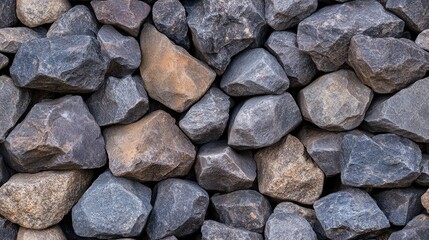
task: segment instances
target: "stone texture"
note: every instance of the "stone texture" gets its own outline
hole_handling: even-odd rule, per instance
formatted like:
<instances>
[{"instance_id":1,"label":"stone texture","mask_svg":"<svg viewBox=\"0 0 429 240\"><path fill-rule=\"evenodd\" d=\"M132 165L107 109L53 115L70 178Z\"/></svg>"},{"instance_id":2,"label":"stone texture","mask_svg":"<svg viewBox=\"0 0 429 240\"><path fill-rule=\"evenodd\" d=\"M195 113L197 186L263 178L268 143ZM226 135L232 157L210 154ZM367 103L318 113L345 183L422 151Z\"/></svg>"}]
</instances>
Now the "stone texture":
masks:
<instances>
[{"instance_id":1,"label":"stone texture","mask_svg":"<svg viewBox=\"0 0 429 240\"><path fill-rule=\"evenodd\" d=\"M13 175L7 183L0 187L0 214L13 222L18 224L23 227L39 230L47 228L56 224L69 212L72 207L78 200L91 182L92 172L85 170L75 170L71 171L46 171L32 174L20 173Z\"/></svg>"},{"instance_id":2,"label":"stone texture","mask_svg":"<svg viewBox=\"0 0 429 240\"><path fill-rule=\"evenodd\" d=\"M13 27L9 28L0 28L0 52L7 53L16 53L23 43L36 39L44 37L43 35L36 31L32 29L25 27Z\"/></svg>"},{"instance_id":3,"label":"stone texture","mask_svg":"<svg viewBox=\"0 0 429 240\"><path fill-rule=\"evenodd\" d=\"M1 70L6 67L9 63L9 58L6 56L0 53L0 70Z\"/></svg>"},{"instance_id":4,"label":"stone texture","mask_svg":"<svg viewBox=\"0 0 429 240\"><path fill-rule=\"evenodd\" d=\"M3 158L0 154L0 186L4 184L10 177L10 175L9 171L6 166L4 162Z\"/></svg>"},{"instance_id":5,"label":"stone texture","mask_svg":"<svg viewBox=\"0 0 429 240\"><path fill-rule=\"evenodd\" d=\"M266 224L265 229L264 235L266 240L287 239L296 239L317 240L316 234L309 223L302 217L296 214L287 213L281 212L274 212L269 218Z\"/></svg>"},{"instance_id":6,"label":"stone texture","mask_svg":"<svg viewBox=\"0 0 429 240\"><path fill-rule=\"evenodd\" d=\"M50 38L43 38L23 43L16 55L10 70L11 75L14 81L17 86L54 92L69 93L85 93L92 92L98 89L103 82L107 66L100 52L100 45L96 39L88 36L80 35L69 36Z\"/></svg>"},{"instance_id":7,"label":"stone texture","mask_svg":"<svg viewBox=\"0 0 429 240\"><path fill-rule=\"evenodd\" d=\"M323 190L324 178L323 172L318 168L307 154L303 145L297 138L291 135L288 135L279 142L269 147L257 151L254 156L257 163L259 191L263 194L278 200L294 201L303 204L309 205L319 198Z\"/></svg>"},{"instance_id":8,"label":"stone texture","mask_svg":"<svg viewBox=\"0 0 429 240\"><path fill-rule=\"evenodd\" d=\"M186 180L171 178L158 183L154 191L156 192L156 197L153 209L148 221L148 224L146 230L151 239L158 239L170 236L182 237L193 233L199 230L204 221L209 202L209 196L205 191L194 182Z\"/></svg>"},{"instance_id":9,"label":"stone texture","mask_svg":"<svg viewBox=\"0 0 429 240\"><path fill-rule=\"evenodd\" d=\"M362 190L349 188L338 192L332 193L316 201L313 206L317 217L325 231L327 237L331 239L353 239L360 235L387 228L390 226L389 221L377 205L370 195Z\"/></svg>"},{"instance_id":10,"label":"stone texture","mask_svg":"<svg viewBox=\"0 0 429 240\"><path fill-rule=\"evenodd\" d=\"M421 203L428 213L429 211L429 188L428 191L424 193L421 197Z\"/></svg>"},{"instance_id":11,"label":"stone texture","mask_svg":"<svg viewBox=\"0 0 429 240\"><path fill-rule=\"evenodd\" d=\"M18 124L8 136L4 144L7 154L5 156L8 164L16 170L22 172L37 172L41 170L53 169L58 170L86 169L97 168L104 166L106 162L106 154L104 148L105 144L100 129L80 96L66 96L61 98L53 100L46 100L36 104L30 111L22 122Z\"/></svg>"},{"instance_id":12,"label":"stone texture","mask_svg":"<svg viewBox=\"0 0 429 240\"><path fill-rule=\"evenodd\" d=\"M303 0L293 1L271 0L265 0L265 18L268 24L275 30L284 30L288 28L296 26L301 21L309 16L316 11L318 4L318 0Z\"/></svg>"},{"instance_id":13,"label":"stone texture","mask_svg":"<svg viewBox=\"0 0 429 240\"><path fill-rule=\"evenodd\" d=\"M4 0L0 2L0 17L1 15L0 22L0 28L11 27L15 25L18 21L17 17L16 16L16 0Z\"/></svg>"},{"instance_id":14,"label":"stone texture","mask_svg":"<svg viewBox=\"0 0 429 240\"><path fill-rule=\"evenodd\" d=\"M195 148L186 136L180 130L175 124L175 119L162 110L158 110L147 115L135 123L121 126L114 126L104 130L104 136L106 140L106 148L109 159L109 168L115 176L120 176L135 179L141 181L159 181L171 177L184 176L189 172L193 165L196 153Z\"/></svg>"},{"instance_id":15,"label":"stone texture","mask_svg":"<svg viewBox=\"0 0 429 240\"><path fill-rule=\"evenodd\" d=\"M429 186L429 154L422 154L421 171L421 172L420 176L416 179L415 183L422 186Z\"/></svg>"},{"instance_id":16,"label":"stone texture","mask_svg":"<svg viewBox=\"0 0 429 240\"><path fill-rule=\"evenodd\" d=\"M327 72L334 71L338 69L346 62L349 43L351 38L356 34L363 33L370 36L379 37L400 36L405 25L403 21L391 13L387 12L381 4L375 0L357 0L325 7L303 20L298 26L298 31L297 36L299 49L304 51L310 54L318 69Z\"/></svg>"},{"instance_id":17,"label":"stone texture","mask_svg":"<svg viewBox=\"0 0 429 240\"><path fill-rule=\"evenodd\" d=\"M417 216L406 225L402 230L395 232L390 235L389 240L405 240L409 239L418 240L424 240L429 239L429 216L426 214L421 214Z\"/></svg>"},{"instance_id":18,"label":"stone texture","mask_svg":"<svg viewBox=\"0 0 429 240\"><path fill-rule=\"evenodd\" d=\"M66 236L64 234L59 225L55 225L55 226L45 229L41 230L35 230L22 227L19 228L18 234L16 240L67 240Z\"/></svg>"},{"instance_id":19,"label":"stone texture","mask_svg":"<svg viewBox=\"0 0 429 240\"><path fill-rule=\"evenodd\" d=\"M429 2L424 0L409 1L405 0L387 0L386 4L385 6L387 10L391 11L404 20L407 26L413 31L420 32L428 28L429 28Z\"/></svg>"},{"instance_id":20,"label":"stone texture","mask_svg":"<svg viewBox=\"0 0 429 240\"><path fill-rule=\"evenodd\" d=\"M429 51L429 29L427 29L418 34L418 36L416 38L415 43L420 47L427 51Z\"/></svg>"},{"instance_id":21,"label":"stone texture","mask_svg":"<svg viewBox=\"0 0 429 240\"><path fill-rule=\"evenodd\" d=\"M86 6L82 5L77 5L69 10L65 13L56 21L51 25L47 33L47 37L61 36L74 35L87 35L92 37L96 37L98 30L98 25L96 20L94 16L90 10Z\"/></svg>"},{"instance_id":22,"label":"stone texture","mask_svg":"<svg viewBox=\"0 0 429 240\"><path fill-rule=\"evenodd\" d=\"M239 149L259 148L269 146L279 141L284 136L290 132L301 123L302 119L300 111L292 96L287 92L280 95L270 95L253 97L243 102L243 104L236 107L231 117L228 132L228 144L233 147Z\"/></svg>"},{"instance_id":23,"label":"stone texture","mask_svg":"<svg viewBox=\"0 0 429 240\"><path fill-rule=\"evenodd\" d=\"M9 221L1 216L0 217L0 238L3 240L16 240L18 230L19 226Z\"/></svg>"},{"instance_id":24,"label":"stone texture","mask_svg":"<svg viewBox=\"0 0 429 240\"><path fill-rule=\"evenodd\" d=\"M104 126L115 124L129 124L141 118L149 109L149 100L146 91L145 91L141 77L128 75L128 76L122 78L110 77L107 78L105 83L99 90L92 94L86 102L91 113L99 125Z\"/></svg>"},{"instance_id":25,"label":"stone texture","mask_svg":"<svg viewBox=\"0 0 429 240\"><path fill-rule=\"evenodd\" d=\"M149 24L145 24L142 31L140 41L142 56L142 62L140 67L140 71L147 91L150 97L160 102L166 106L178 112L183 112L199 99L207 90L215 79L216 75L208 66L193 57L184 49L174 44L164 35L157 31L155 27Z\"/></svg>"},{"instance_id":26,"label":"stone texture","mask_svg":"<svg viewBox=\"0 0 429 240\"><path fill-rule=\"evenodd\" d=\"M44 24L51 23L55 21L64 13L70 9L71 5L67 0L16 0L16 13L19 20L25 25L29 27L36 27Z\"/></svg>"},{"instance_id":27,"label":"stone texture","mask_svg":"<svg viewBox=\"0 0 429 240\"><path fill-rule=\"evenodd\" d=\"M202 236L201 240L212 240L216 239L223 240L221 239L236 240L263 240L263 236L261 234L243 229L239 228L234 228L224 224L211 220L206 220L202 226L201 231Z\"/></svg>"},{"instance_id":28,"label":"stone texture","mask_svg":"<svg viewBox=\"0 0 429 240\"><path fill-rule=\"evenodd\" d=\"M272 55L266 50L262 48L257 48L251 49L238 54L232 61L223 75L220 86L228 95L240 97L241 96L247 96L267 94L280 94L286 91L289 86L289 80L285 72L274 56Z\"/></svg>"}]
</instances>

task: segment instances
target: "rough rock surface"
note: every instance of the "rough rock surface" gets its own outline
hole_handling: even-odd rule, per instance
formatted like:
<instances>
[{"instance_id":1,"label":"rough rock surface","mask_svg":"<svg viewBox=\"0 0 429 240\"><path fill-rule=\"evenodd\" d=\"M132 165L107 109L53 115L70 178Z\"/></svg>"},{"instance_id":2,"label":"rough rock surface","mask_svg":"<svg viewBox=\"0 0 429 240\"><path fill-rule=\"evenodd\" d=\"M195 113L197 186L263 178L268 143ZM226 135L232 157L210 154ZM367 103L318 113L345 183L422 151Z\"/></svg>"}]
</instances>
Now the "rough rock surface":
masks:
<instances>
[{"instance_id":1,"label":"rough rock surface","mask_svg":"<svg viewBox=\"0 0 429 240\"><path fill-rule=\"evenodd\" d=\"M202 236L202 240L224 239L233 240L263 240L263 236L261 234L243 229L239 228L234 228L224 224L211 220L206 220L202 226L201 231Z\"/></svg>"},{"instance_id":2,"label":"rough rock surface","mask_svg":"<svg viewBox=\"0 0 429 240\"><path fill-rule=\"evenodd\" d=\"M5 218L1 216L0 217L0 238L4 240L16 240L16 238L19 226L9 221Z\"/></svg>"},{"instance_id":3,"label":"rough rock surface","mask_svg":"<svg viewBox=\"0 0 429 240\"><path fill-rule=\"evenodd\" d=\"M402 230L395 232L390 235L389 240L404 240L408 239L419 240L424 240L429 239L429 215L425 214L420 214L411 220Z\"/></svg>"},{"instance_id":4,"label":"rough rock surface","mask_svg":"<svg viewBox=\"0 0 429 240\"><path fill-rule=\"evenodd\" d=\"M61 36L74 35L86 35L96 37L98 30L98 25L96 20L94 16L90 10L86 6L82 5L77 5L69 10L65 13L56 21L51 25L47 33L47 37Z\"/></svg>"},{"instance_id":5,"label":"rough rock surface","mask_svg":"<svg viewBox=\"0 0 429 240\"><path fill-rule=\"evenodd\" d=\"M0 28L11 27L15 25L18 21L16 14L16 0L4 0L0 2L0 17L1 15L0 22Z\"/></svg>"},{"instance_id":6,"label":"rough rock surface","mask_svg":"<svg viewBox=\"0 0 429 240\"><path fill-rule=\"evenodd\" d=\"M421 197L421 203L428 213L429 211L429 188L428 191L424 193Z\"/></svg>"},{"instance_id":7,"label":"rough rock surface","mask_svg":"<svg viewBox=\"0 0 429 240\"><path fill-rule=\"evenodd\" d=\"M429 2L424 0L406 1L408 0L387 0L386 4L385 6L387 10L391 11L401 18L405 21L406 25L414 31L419 32L429 28Z\"/></svg>"},{"instance_id":8,"label":"rough rock surface","mask_svg":"<svg viewBox=\"0 0 429 240\"><path fill-rule=\"evenodd\" d=\"M9 63L9 58L6 56L0 53L0 70L1 70L6 67Z\"/></svg>"},{"instance_id":9,"label":"rough rock surface","mask_svg":"<svg viewBox=\"0 0 429 240\"><path fill-rule=\"evenodd\" d=\"M422 186L429 186L429 154L422 154L421 171L421 172L420 176L416 179L415 183Z\"/></svg>"},{"instance_id":10,"label":"rough rock surface","mask_svg":"<svg viewBox=\"0 0 429 240\"><path fill-rule=\"evenodd\" d=\"M36 31L32 29L25 27L15 27L11 28L0 28L0 52L7 53L16 53L23 43L25 42L44 37L43 35Z\"/></svg>"},{"instance_id":11,"label":"rough rock surface","mask_svg":"<svg viewBox=\"0 0 429 240\"><path fill-rule=\"evenodd\" d=\"M45 229L41 230L35 230L22 227L19 228L18 234L16 240L67 240L66 236L64 234L59 225L55 225L55 226Z\"/></svg>"},{"instance_id":12,"label":"rough rock surface","mask_svg":"<svg viewBox=\"0 0 429 240\"><path fill-rule=\"evenodd\" d=\"M415 40L415 43L420 47L427 51L429 51L429 29L423 31L419 34L418 35Z\"/></svg>"},{"instance_id":13,"label":"rough rock surface","mask_svg":"<svg viewBox=\"0 0 429 240\"><path fill-rule=\"evenodd\" d=\"M317 240L316 234L307 220L297 214L294 214L282 212L274 212L269 218L266 224L264 234L266 240L287 239L296 239Z\"/></svg>"},{"instance_id":14,"label":"rough rock surface","mask_svg":"<svg viewBox=\"0 0 429 240\"><path fill-rule=\"evenodd\" d=\"M278 30L283 30L297 25L301 21L316 11L318 4L318 0L302 0L294 1L272 0L265 0L265 18L267 22L273 29Z\"/></svg>"},{"instance_id":15,"label":"rough rock surface","mask_svg":"<svg viewBox=\"0 0 429 240\"><path fill-rule=\"evenodd\" d=\"M36 27L44 24L51 23L55 21L64 13L70 9L71 5L67 0L16 0L16 13L19 20L25 25L29 27Z\"/></svg>"}]
</instances>

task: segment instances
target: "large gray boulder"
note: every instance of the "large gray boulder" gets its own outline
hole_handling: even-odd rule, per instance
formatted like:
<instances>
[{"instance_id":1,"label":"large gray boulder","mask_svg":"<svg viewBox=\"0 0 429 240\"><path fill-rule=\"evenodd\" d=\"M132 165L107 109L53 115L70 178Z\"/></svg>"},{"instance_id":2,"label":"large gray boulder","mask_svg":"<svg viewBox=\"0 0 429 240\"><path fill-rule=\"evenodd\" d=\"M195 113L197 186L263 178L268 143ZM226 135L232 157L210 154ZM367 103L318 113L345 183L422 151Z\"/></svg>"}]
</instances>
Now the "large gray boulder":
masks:
<instances>
[{"instance_id":1,"label":"large gray boulder","mask_svg":"<svg viewBox=\"0 0 429 240\"><path fill-rule=\"evenodd\" d=\"M265 237L265 240L290 239L298 239L313 240L317 240L317 236L309 222L305 219L297 214L292 213L278 212L274 212L269 218L266 224L264 233Z\"/></svg>"},{"instance_id":2,"label":"large gray boulder","mask_svg":"<svg viewBox=\"0 0 429 240\"><path fill-rule=\"evenodd\" d=\"M387 0L386 4L385 6L387 10L391 11L397 15L405 21L406 25L414 31L419 32L429 28L429 2L425 0L416 0L412 1L404 0Z\"/></svg>"},{"instance_id":3,"label":"large gray boulder","mask_svg":"<svg viewBox=\"0 0 429 240\"><path fill-rule=\"evenodd\" d=\"M74 35L87 35L92 37L96 37L98 30L98 25L96 20L92 12L86 6L82 5L77 5L69 10L65 13L51 25L47 33L47 37L61 36Z\"/></svg>"},{"instance_id":4,"label":"large gray boulder","mask_svg":"<svg viewBox=\"0 0 429 240\"><path fill-rule=\"evenodd\" d=\"M268 23L273 29L278 30L283 30L297 25L301 21L316 11L318 4L318 0L303 0L293 1L271 0L265 0L265 17Z\"/></svg>"}]
</instances>

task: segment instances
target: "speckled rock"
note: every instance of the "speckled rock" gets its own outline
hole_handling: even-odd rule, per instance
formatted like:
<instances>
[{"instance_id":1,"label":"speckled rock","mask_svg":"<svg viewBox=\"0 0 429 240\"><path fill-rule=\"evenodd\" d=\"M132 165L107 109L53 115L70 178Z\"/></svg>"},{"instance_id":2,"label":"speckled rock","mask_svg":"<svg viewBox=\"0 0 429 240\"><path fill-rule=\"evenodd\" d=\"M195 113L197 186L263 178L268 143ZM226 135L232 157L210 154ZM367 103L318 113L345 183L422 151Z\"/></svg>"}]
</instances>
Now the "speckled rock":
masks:
<instances>
[{"instance_id":1,"label":"speckled rock","mask_svg":"<svg viewBox=\"0 0 429 240\"><path fill-rule=\"evenodd\" d=\"M429 211L429 188L428 191L424 193L421 197L421 203L428 213Z\"/></svg>"},{"instance_id":2,"label":"speckled rock","mask_svg":"<svg viewBox=\"0 0 429 240\"><path fill-rule=\"evenodd\" d=\"M287 239L296 239L317 240L316 234L309 223L302 217L296 214L287 213L283 212L274 212L269 218L266 224L264 234L266 240Z\"/></svg>"},{"instance_id":3,"label":"speckled rock","mask_svg":"<svg viewBox=\"0 0 429 240\"><path fill-rule=\"evenodd\" d=\"M44 37L43 35L36 31L32 29L25 27L15 27L11 28L0 28L0 52L7 53L16 53L23 43L25 42Z\"/></svg>"},{"instance_id":4,"label":"speckled rock","mask_svg":"<svg viewBox=\"0 0 429 240\"><path fill-rule=\"evenodd\" d=\"M40 230L35 230L22 227L19 228L18 234L16 240L67 240L67 238L66 237L58 224L54 226L46 229Z\"/></svg>"},{"instance_id":5,"label":"speckled rock","mask_svg":"<svg viewBox=\"0 0 429 240\"><path fill-rule=\"evenodd\" d=\"M9 221L1 216L0 217L0 238L3 240L16 240L18 230L19 226Z\"/></svg>"},{"instance_id":6,"label":"speckled rock","mask_svg":"<svg viewBox=\"0 0 429 240\"><path fill-rule=\"evenodd\" d=\"M6 56L0 53L0 70L1 70L6 67L9 63L9 58Z\"/></svg>"},{"instance_id":7,"label":"speckled rock","mask_svg":"<svg viewBox=\"0 0 429 240\"><path fill-rule=\"evenodd\" d=\"M265 0L265 17L269 25L275 30L283 30L298 25L298 23L316 11L318 4L318 0L303 0L293 1L271 0Z\"/></svg>"},{"instance_id":8,"label":"speckled rock","mask_svg":"<svg viewBox=\"0 0 429 240\"><path fill-rule=\"evenodd\" d=\"M96 20L94 16L90 10L86 6L82 5L77 5L69 10L65 13L56 21L51 25L47 33L47 37L61 36L74 35L86 35L96 37L98 30L98 25Z\"/></svg>"},{"instance_id":9,"label":"speckled rock","mask_svg":"<svg viewBox=\"0 0 429 240\"><path fill-rule=\"evenodd\" d=\"M411 220L403 229L393 233L390 235L389 240L406 240L410 239L415 240L424 240L429 239L429 216L426 214L420 214Z\"/></svg>"},{"instance_id":10,"label":"speckled rock","mask_svg":"<svg viewBox=\"0 0 429 240\"><path fill-rule=\"evenodd\" d=\"M36 27L44 24L51 23L55 21L64 13L69 10L71 6L68 0L16 0L16 13L19 20L25 25L29 27Z\"/></svg>"},{"instance_id":11,"label":"speckled rock","mask_svg":"<svg viewBox=\"0 0 429 240\"><path fill-rule=\"evenodd\" d=\"M422 186L429 186L429 154L422 154L421 171L421 172L420 176L416 179L415 183Z\"/></svg>"},{"instance_id":12,"label":"speckled rock","mask_svg":"<svg viewBox=\"0 0 429 240\"><path fill-rule=\"evenodd\" d=\"M407 26L413 30L413 31L420 32L428 28L429 28L429 2L424 0L409 1L405 0L387 0L386 4L385 6L387 10L391 11L404 20Z\"/></svg>"},{"instance_id":13,"label":"speckled rock","mask_svg":"<svg viewBox=\"0 0 429 240\"><path fill-rule=\"evenodd\" d=\"M16 0L4 0L0 2L0 17L1 15L0 22L0 28L11 27L15 25L18 21L16 14Z\"/></svg>"},{"instance_id":14,"label":"speckled rock","mask_svg":"<svg viewBox=\"0 0 429 240\"><path fill-rule=\"evenodd\" d=\"M429 29L427 29L418 34L418 36L416 38L415 43L420 47L427 51L429 51Z\"/></svg>"},{"instance_id":15,"label":"speckled rock","mask_svg":"<svg viewBox=\"0 0 429 240\"><path fill-rule=\"evenodd\" d=\"M216 239L223 240L221 239L236 240L263 240L263 236L261 234L240 228L234 228L224 224L211 220L206 220L202 226L201 231L202 236L201 240L211 240Z\"/></svg>"}]
</instances>

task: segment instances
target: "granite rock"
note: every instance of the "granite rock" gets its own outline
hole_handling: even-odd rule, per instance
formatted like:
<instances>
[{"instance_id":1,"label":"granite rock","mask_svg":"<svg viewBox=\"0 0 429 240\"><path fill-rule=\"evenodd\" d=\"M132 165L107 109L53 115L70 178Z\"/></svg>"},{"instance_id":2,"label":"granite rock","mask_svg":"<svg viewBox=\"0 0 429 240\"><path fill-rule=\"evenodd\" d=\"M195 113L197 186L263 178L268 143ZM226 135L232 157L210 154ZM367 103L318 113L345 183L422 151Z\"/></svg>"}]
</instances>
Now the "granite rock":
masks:
<instances>
[{"instance_id":1,"label":"granite rock","mask_svg":"<svg viewBox=\"0 0 429 240\"><path fill-rule=\"evenodd\" d=\"M429 154L422 154L421 171L421 172L420 176L416 179L415 183L422 186L429 186Z\"/></svg>"},{"instance_id":2,"label":"granite rock","mask_svg":"<svg viewBox=\"0 0 429 240\"><path fill-rule=\"evenodd\" d=\"M16 0L16 13L19 20L25 25L29 27L36 27L44 24L51 23L57 20L60 16L71 8L71 6L68 0Z\"/></svg>"},{"instance_id":3,"label":"granite rock","mask_svg":"<svg viewBox=\"0 0 429 240\"><path fill-rule=\"evenodd\" d=\"M387 0L387 1L385 6L387 10L391 11L404 20L407 26L413 31L420 32L428 28L429 28L429 2L424 0L409 1L405 0Z\"/></svg>"},{"instance_id":4,"label":"granite rock","mask_svg":"<svg viewBox=\"0 0 429 240\"><path fill-rule=\"evenodd\" d=\"M234 228L224 224L211 220L206 220L202 226L201 231L202 236L201 240L211 240L216 239L223 240L221 239L236 240L263 240L263 236L261 234L240 228Z\"/></svg>"},{"instance_id":5,"label":"granite rock","mask_svg":"<svg viewBox=\"0 0 429 240\"><path fill-rule=\"evenodd\" d=\"M429 29L427 29L418 34L417 38L416 36L415 42L418 46L427 51L429 51Z\"/></svg>"},{"instance_id":6,"label":"granite rock","mask_svg":"<svg viewBox=\"0 0 429 240\"><path fill-rule=\"evenodd\" d=\"M0 217L0 239L5 240L16 240L17 234L19 227L19 226L9 221L5 218L1 216Z\"/></svg>"},{"instance_id":7,"label":"granite rock","mask_svg":"<svg viewBox=\"0 0 429 240\"><path fill-rule=\"evenodd\" d=\"M426 214L420 214L411 220L403 229L393 233L390 235L389 240L405 240L409 239L418 240L424 240L429 239L429 216Z\"/></svg>"},{"instance_id":8,"label":"granite rock","mask_svg":"<svg viewBox=\"0 0 429 240\"><path fill-rule=\"evenodd\" d=\"M49 228L41 230L35 230L22 227L20 227L17 236L16 240L67 240L66 236L65 235L58 224Z\"/></svg>"},{"instance_id":9,"label":"granite rock","mask_svg":"<svg viewBox=\"0 0 429 240\"><path fill-rule=\"evenodd\" d=\"M266 240L287 239L298 239L313 240L317 240L316 234L307 220L297 214L294 214L282 212L274 212L269 218L266 224L264 234Z\"/></svg>"},{"instance_id":10,"label":"granite rock","mask_svg":"<svg viewBox=\"0 0 429 240\"><path fill-rule=\"evenodd\" d=\"M92 37L96 37L98 30L98 25L96 20L93 14L86 6L82 5L77 5L66 12L51 25L47 33L47 37L61 36L74 35L87 35Z\"/></svg>"},{"instance_id":11,"label":"granite rock","mask_svg":"<svg viewBox=\"0 0 429 240\"><path fill-rule=\"evenodd\" d=\"M0 22L0 28L11 27L17 24L18 20L16 14L16 0L4 0L0 2L0 17L1 15Z\"/></svg>"},{"instance_id":12,"label":"granite rock","mask_svg":"<svg viewBox=\"0 0 429 240\"><path fill-rule=\"evenodd\" d=\"M318 6L318 0L303 0L293 1L271 0L265 0L265 18L268 24L275 30L284 30L296 26L301 21L315 12Z\"/></svg>"},{"instance_id":13,"label":"granite rock","mask_svg":"<svg viewBox=\"0 0 429 240\"><path fill-rule=\"evenodd\" d=\"M32 29L25 27L11 27L9 28L0 28L0 52L7 53L16 53L23 43L36 39L38 39L44 37L43 35L36 31Z\"/></svg>"}]
</instances>

